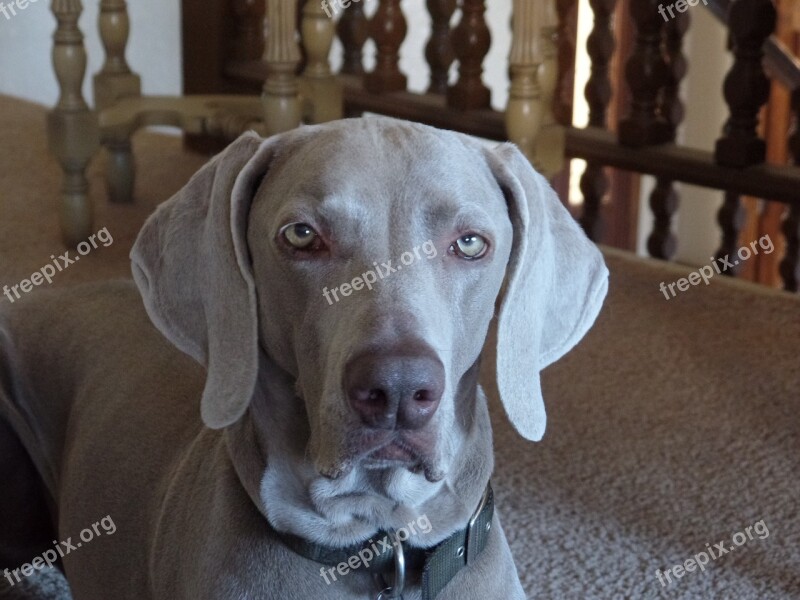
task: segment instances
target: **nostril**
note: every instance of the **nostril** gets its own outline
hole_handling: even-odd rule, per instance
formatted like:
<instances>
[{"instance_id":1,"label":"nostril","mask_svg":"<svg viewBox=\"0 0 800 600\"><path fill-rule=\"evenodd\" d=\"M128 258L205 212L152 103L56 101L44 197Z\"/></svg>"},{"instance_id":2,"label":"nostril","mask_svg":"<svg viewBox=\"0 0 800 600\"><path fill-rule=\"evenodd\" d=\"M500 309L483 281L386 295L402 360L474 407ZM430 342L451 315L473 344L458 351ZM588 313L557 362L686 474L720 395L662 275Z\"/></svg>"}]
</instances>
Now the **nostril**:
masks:
<instances>
[{"instance_id":1,"label":"nostril","mask_svg":"<svg viewBox=\"0 0 800 600\"><path fill-rule=\"evenodd\" d=\"M432 392L429 390L418 390L414 393L413 398L414 400L420 402L428 402L432 400Z\"/></svg>"},{"instance_id":2,"label":"nostril","mask_svg":"<svg viewBox=\"0 0 800 600\"><path fill-rule=\"evenodd\" d=\"M381 403L385 402L387 398L385 390L379 389L373 389L368 392L367 400L372 403Z\"/></svg>"}]
</instances>

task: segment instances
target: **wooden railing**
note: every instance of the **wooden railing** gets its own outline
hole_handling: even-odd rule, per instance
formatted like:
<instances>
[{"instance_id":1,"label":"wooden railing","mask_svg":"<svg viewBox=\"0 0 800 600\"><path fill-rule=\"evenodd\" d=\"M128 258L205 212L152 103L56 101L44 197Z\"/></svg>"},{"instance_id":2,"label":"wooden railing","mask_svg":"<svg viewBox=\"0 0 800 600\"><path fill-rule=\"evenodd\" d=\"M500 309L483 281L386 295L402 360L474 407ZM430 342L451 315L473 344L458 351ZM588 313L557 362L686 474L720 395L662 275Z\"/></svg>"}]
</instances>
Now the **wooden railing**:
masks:
<instances>
[{"instance_id":1,"label":"wooden railing","mask_svg":"<svg viewBox=\"0 0 800 600\"><path fill-rule=\"evenodd\" d=\"M626 19L615 0L590 0L595 22L587 47L593 64L585 93L589 106L589 127L571 127L571 110L564 98L572 85L574 52L569 34L577 0L514 0L513 35L509 62L510 92L506 111L492 110L481 69L491 41L482 0L427 0L433 29L424 54L431 69L427 92L417 94L406 90L406 78L399 68L398 53L408 27L399 0L379 0L379 6L371 19L366 16L363 2L353 2L342 14L335 29L344 49L343 66L335 78L342 85L345 115L373 112L418 121L491 139L516 141L539 168L552 176L562 165L562 157L584 158L589 163L580 184L584 199L578 219L592 239L601 240L604 212L628 198L608 198L607 167L655 176L656 186L649 200L655 223L646 245L651 256L670 259L676 246L671 223L678 204L674 182L683 182L723 191L725 200L718 216L722 240L716 256L734 253L739 240L743 194L782 203L787 208L783 228L786 252L779 268L785 289L797 291L800 286L800 133L797 129L787 141L795 166L766 164L764 140L758 136L758 115L766 100L771 80L791 90L794 119L800 119L800 64L772 34L775 28L775 10L770 0L709 0L709 8L727 22L734 61L717 101L727 103L730 117L713 151L683 147L674 142L686 109L679 100L678 90L687 67L681 44L690 23L687 11L666 22L658 13L659 0L619 0L630 12ZM197 78L186 83L194 92L255 91L269 75L260 55L261 40L252 33L259 30L264 13L245 0L213 0L232 3L224 30L236 32L233 42L224 44L220 72L212 75L216 87L198 88ZM634 29L633 50L626 59L626 86L617 93L630 98L623 113L612 110L611 64L621 59L615 52L615 33L625 21ZM370 37L377 47L376 68L365 73L363 47ZM455 60L458 64L458 81L448 86L447 73ZM184 47L185 61L191 63L194 48ZM453 13L459 16L454 30L449 26Z\"/></svg>"}]
</instances>

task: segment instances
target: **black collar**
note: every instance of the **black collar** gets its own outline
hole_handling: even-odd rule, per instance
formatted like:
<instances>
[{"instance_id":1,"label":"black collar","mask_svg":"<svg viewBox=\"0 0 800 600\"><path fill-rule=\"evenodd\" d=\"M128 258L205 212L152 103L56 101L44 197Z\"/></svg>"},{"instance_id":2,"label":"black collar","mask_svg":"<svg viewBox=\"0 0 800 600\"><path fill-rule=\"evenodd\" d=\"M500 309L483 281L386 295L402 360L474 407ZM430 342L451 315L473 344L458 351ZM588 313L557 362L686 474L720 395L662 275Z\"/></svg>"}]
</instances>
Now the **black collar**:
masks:
<instances>
[{"instance_id":1,"label":"black collar","mask_svg":"<svg viewBox=\"0 0 800 600\"><path fill-rule=\"evenodd\" d=\"M422 600L433 600L461 569L473 562L486 546L492 524L494 502L492 486L488 484L479 504L465 528L458 530L449 537L430 548L408 547L388 532L382 530L365 542L345 547L334 548L314 543L289 533L276 532L279 538L294 552L310 560L331 566L345 565L354 557L365 556L368 550L373 556L368 567L361 564L355 570L381 575L393 574L395 567L396 554L394 544L400 544L407 569L422 570ZM333 575L341 575L333 569Z\"/></svg>"}]
</instances>

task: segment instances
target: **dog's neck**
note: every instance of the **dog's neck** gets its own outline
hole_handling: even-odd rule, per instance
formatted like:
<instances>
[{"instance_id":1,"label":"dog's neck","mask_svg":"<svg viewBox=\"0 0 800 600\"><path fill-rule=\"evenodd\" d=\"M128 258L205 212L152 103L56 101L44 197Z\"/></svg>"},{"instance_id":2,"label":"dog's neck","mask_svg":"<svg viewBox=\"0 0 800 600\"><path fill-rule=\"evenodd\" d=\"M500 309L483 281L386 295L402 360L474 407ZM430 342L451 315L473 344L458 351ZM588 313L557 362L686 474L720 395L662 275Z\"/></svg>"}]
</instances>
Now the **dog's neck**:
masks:
<instances>
[{"instance_id":1,"label":"dog's neck","mask_svg":"<svg viewBox=\"0 0 800 600\"><path fill-rule=\"evenodd\" d=\"M481 497L493 468L490 426L486 400L478 385L478 360L460 380L456 401L456 420L466 431L460 448L456 448L446 476L441 482L429 483L421 475L398 469L390 474L356 468L343 479L332 482L318 474L306 454L310 431L304 405L294 397L294 381L290 375L282 371L266 356L262 356L261 370L255 396L247 413L240 421L226 430L226 441L234 468L243 486L257 508L275 529L329 546L346 546L366 539L377 531L403 527L424 516L433 527L408 542L415 546L432 546L464 526ZM419 501L404 503L376 492L376 481L389 476L400 479L393 486L408 490L423 489Z\"/></svg>"}]
</instances>

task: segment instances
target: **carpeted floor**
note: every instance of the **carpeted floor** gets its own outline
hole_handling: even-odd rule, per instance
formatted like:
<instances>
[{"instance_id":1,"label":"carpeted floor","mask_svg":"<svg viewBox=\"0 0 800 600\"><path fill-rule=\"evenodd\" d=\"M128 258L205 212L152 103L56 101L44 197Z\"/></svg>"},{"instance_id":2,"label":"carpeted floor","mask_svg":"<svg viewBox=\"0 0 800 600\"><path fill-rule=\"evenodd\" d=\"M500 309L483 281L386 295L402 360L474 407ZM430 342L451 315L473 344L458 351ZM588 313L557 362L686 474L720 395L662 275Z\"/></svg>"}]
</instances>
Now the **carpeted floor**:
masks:
<instances>
[{"instance_id":1,"label":"carpeted floor","mask_svg":"<svg viewBox=\"0 0 800 600\"><path fill-rule=\"evenodd\" d=\"M673 282L688 270L607 252L611 275L610 295L598 323L579 347L544 374L549 413L548 431L542 444L526 443L517 436L494 404L497 469L494 481L498 507L529 597L548 599L660 598L774 600L800 596L800 298L718 278L666 301L659 290L660 281ZM17 283L61 252L57 218L59 171L45 149L43 109L0 96L0 285ZM206 159L182 153L179 139L142 133L134 141L139 169L135 206L107 205L102 188L102 158L91 167L97 231L106 226L115 240L58 275L53 285L129 275L127 252L147 213L181 186ZM657 574L706 552L708 565L661 584ZM717 559L719 541L727 549L745 542Z\"/></svg>"}]
</instances>

